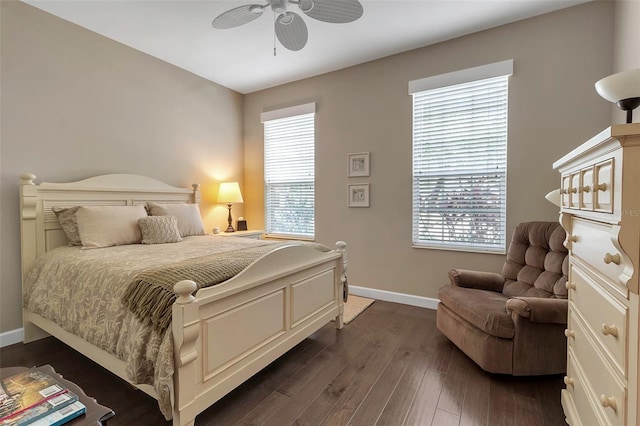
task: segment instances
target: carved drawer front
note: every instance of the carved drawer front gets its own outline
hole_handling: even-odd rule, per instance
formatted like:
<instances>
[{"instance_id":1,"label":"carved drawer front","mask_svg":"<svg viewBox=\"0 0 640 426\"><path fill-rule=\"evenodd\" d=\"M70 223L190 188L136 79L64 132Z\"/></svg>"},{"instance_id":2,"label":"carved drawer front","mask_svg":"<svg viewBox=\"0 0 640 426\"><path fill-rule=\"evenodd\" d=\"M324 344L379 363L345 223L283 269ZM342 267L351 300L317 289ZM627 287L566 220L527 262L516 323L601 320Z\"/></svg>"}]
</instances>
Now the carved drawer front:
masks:
<instances>
[{"instance_id":1,"label":"carved drawer front","mask_svg":"<svg viewBox=\"0 0 640 426\"><path fill-rule=\"evenodd\" d=\"M568 174L562 175L561 188L560 192L561 194L561 203L562 207L570 208L570 181L571 176Z\"/></svg>"},{"instance_id":2,"label":"carved drawer front","mask_svg":"<svg viewBox=\"0 0 640 426\"><path fill-rule=\"evenodd\" d=\"M572 242L571 246L572 254L580 258L595 270L599 271L615 286L617 291L625 297L627 297L627 288L619 282L619 278L624 269L624 260L620 252L613 244L612 240L617 240L617 230L610 225L600 223L577 218L573 218L572 233L571 238Z\"/></svg>"},{"instance_id":3,"label":"carved drawer front","mask_svg":"<svg viewBox=\"0 0 640 426\"><path fill-rule=\"evenodd\" d=\"M586 374L585 388L588 396L595 406L595 410L599 411L602 417L607 420L605 424L624 425L624 418L626 411L626 388L607 361L603 357L595 342L589 334L584 323L580 320L575 312L571 312L569 318L568 329L571 333L568 338L568 345L576 355L577 363Z\"/></svg>"},{"instance_id":4,"label":"carved drawer front","mask_svg":"<svg viewBox=\"0 0 640 426\"><path fill-rule=\"evenodd\" d=\"M602 212L611 213L613 212L614 195L613 181L614 171L614 159L612 158L595 165L595 169L594 176L595 180L593 184L594 202L595 200L594 210Z\"/></svg>"},{"instance_id":5,"label":"carved drawer front","mask_svg":"<svg viewBox=\"0 0 640 426\"><path fill-rule=\"evenodd\" d=\"M571 351L569 351L567 373L564 379L566 387L566 391L571 394L573 404L574 404L576 413L581 417L577 422L571 422L570 426L590 426L595 422L600 424L604 424L604 419L596 420L602 414L593 409L596 401L589 401L588 391L584 374L578 366L577 368L577 363Z\"/></svg>"},{"instance_id":6,"label":"carved drawer front","mask_svg":"<svg viewBox=\"0 0 640 426\"><path fill-rule=\"evenodd\" d=\"M627 313L627 307L612 297L591 277L574 264L571 264L571 280L573 289L570 293L570 299L581 316L591 330L593 335L602 346L620 375L626 377Z\"/></svg>"},{"instance_id":7,"label":"carved drawer front","mask_svg":"<svg viewBox=\"0 0 640 426\"><path fill-rule=\"evenodd\" d=\"M580 186L578 190L581 199L580 208L584 210L593 210L593 190L592 190L594 179L593 181L594 172L593 174L594 167L589 167L580 171Z\"/></svg>"},{"instance_id":8,"label":"carved drawer front","mask_svg":"<svg viewBox=\"0 0 640 426\"><path fill-rule=\"evenodd\" d=\"M569 193L570 191L569 204L569 208L576 209L580 209L580 195L579 191L580 187L580 172L575 172L570 175L570 186Z\"/></svg>"}]
</instances>

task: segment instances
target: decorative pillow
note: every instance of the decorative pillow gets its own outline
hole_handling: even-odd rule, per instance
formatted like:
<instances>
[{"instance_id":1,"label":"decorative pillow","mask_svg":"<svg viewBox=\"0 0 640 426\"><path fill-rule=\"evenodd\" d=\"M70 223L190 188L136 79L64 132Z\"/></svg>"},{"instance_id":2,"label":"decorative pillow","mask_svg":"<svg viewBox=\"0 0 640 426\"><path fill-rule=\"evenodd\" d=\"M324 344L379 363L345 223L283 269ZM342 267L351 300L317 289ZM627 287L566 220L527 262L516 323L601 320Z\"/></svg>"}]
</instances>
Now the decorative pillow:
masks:
<instances>
[{"instance_id":1,"label":"decorative pillow","mask_svg":"<svg viewBox=\"0 0 640 426\"><path fill-rule=\"evenodd\" d=\"M180 203L172 204L163 204L148 202L147 205L149 212L152 216L173 216L176 218L178 227L181 237L202 235L206 235L199 209L197 204Z\"/></svg>"},{"instance_id":2,"label":"decorative pillow","mask_svg":"<svg viewBox=\"0 0 640 426\"><path fill-rule=\"evenodd\" d=\"M70 207L66 208L54 206L52 210L56 215L59 222L69 241L69 246L78 246L82 245L75 215L80 206Z\"/></svg>"},{"instance_id":3,"label":"decorative pillow","mask_svg":"<svg viewBox=\"0 0 640 426\"><path fill-rule=\"evenodd\" d=\"M76 213L76 219L83 248L96 248L139 243L141 239L141 234L138 219L146 217L147 213L143 205L138 206L81 206Z\"/></svg>"},{"instance_id":4,"label":"decorative pillow","mask_svg":"<svg viewBox=\"0 0 640 426\"><path fill-rule=\"evenodd\" d=\"M142 236L142 244L156 244L173 243L182 241L178 228L176 218L173 216L147 216L138 220Z\"/></svg>"}]
</instances>

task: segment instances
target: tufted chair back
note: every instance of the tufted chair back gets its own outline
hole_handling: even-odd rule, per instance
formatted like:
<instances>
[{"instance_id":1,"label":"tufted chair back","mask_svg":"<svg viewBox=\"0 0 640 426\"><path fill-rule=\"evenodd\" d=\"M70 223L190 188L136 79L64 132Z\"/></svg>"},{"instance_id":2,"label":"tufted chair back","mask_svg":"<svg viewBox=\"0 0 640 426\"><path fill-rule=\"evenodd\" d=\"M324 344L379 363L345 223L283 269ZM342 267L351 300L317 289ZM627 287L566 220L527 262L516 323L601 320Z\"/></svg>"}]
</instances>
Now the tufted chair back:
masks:
<instances>
[{"instance_id":1,"label":"tufted chair back","mask_svg":"<svg viewBox=\"0 0 640 426\"><path fill-rule=\"evenodd\" d=\"M503 266L502 273L506 280L502 292L505 296L511 297L516 296L554 298L567 298L567 291L566 286L568 271L568 251L563 245L566 235L564 230L559 223L551 222L526 222L518 225L514 232L507 254L507 260Z\"/></svg>"}]
</instances>

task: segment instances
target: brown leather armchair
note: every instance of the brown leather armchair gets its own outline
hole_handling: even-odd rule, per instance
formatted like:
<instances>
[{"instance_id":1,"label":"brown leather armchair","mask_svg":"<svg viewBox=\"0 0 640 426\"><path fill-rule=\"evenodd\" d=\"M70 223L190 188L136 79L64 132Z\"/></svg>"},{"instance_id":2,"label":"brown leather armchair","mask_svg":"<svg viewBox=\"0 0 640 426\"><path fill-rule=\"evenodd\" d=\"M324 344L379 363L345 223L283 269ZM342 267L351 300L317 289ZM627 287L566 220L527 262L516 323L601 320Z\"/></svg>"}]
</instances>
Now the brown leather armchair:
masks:
<instances>
[{"instance_id":1,"label":"brown leather armchair","mask_svg":"<svg viewBox=\"0 0 640 426\"><path fill-rule=\"evenodd\" d=\"M563 333L566 327L568 304L566 287L568 267L567 250L564 246L565 232L559 224L554 222L527 222L516 226L507 254L507 259L502 269L502 274L456 269L449 270L450 284L441 288L438 293L440 301L437 310L437 328L482 368L488 372L518 375L539 375L564 373L566 369L566 338Z\"/></svg>"}]
</instances>

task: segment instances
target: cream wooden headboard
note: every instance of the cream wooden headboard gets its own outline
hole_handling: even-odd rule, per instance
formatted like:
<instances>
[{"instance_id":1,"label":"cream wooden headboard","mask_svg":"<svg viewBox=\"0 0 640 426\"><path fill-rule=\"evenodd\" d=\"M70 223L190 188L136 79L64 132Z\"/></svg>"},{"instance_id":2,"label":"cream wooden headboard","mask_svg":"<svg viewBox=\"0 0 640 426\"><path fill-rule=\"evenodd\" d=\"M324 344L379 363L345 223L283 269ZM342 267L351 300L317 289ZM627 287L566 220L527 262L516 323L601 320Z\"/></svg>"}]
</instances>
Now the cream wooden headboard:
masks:
<instances>
[{"instance_id":1,"label":"cream wooden headboard","mask_svg":"<svg viewBox=\"0 0 640 426\"><path fill-rule=\"evenodd\" d=\"M62 245L66 245L68 241L52 209L55 206L68 207L82 205L142 205L149 201L165 203L176 203L183 202L200 203L199 184L193 184L191 189L174 187L152 178L129 174L111 174L98 176L75 182L63 183L52 183L46 182L35 184L36 175L29 173L20 175L21 237L22 270L23 282L26 273L30 270L36 259L47 251Z\"/></svg>"}]
</instances>

